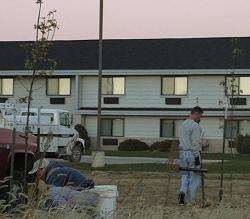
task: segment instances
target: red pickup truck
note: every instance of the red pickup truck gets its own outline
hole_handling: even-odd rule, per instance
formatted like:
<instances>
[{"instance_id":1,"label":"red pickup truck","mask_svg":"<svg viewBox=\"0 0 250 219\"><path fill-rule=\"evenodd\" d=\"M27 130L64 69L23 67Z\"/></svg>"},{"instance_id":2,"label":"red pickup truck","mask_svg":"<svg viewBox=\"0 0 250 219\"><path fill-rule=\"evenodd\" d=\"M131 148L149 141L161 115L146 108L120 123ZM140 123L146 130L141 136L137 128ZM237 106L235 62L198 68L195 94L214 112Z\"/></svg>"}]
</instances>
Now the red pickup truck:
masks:
<instances>
[{"instance_id":1,"label":"red pickup truck","mask_svg":"<svg viewBox=\"0 0 250 219\"><path fill-rule=\"evenodd\" d=\"M13 139L13 134L12 130L8 129L0 128L0 180L2 180L6 177L10 175L11 159L11 151ZM25 134L17 131L16 134L14 150L14 173L13 175L14 181L19 182L22 184L24 177L25 150ZM37 141L35 136L31 135L28 138L28 145L27 149L28 153L28 171L32 169L33 163L35 161L35 157L37 145ZM3 194L3 191L0 191L0 194Z\"/></svg>"}]
</instances>

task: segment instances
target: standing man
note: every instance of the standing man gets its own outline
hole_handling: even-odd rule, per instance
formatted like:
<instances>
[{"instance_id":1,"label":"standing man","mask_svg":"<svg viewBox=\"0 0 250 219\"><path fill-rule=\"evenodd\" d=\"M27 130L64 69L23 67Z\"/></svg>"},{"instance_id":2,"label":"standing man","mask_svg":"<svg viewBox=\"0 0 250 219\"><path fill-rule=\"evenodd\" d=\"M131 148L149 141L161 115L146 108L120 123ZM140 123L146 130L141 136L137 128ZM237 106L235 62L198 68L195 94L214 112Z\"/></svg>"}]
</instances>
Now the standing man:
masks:
<instances>
[{"instance_id":1,"label":"standing man","mask_svg":"<svg viewBox=\"0 0 250 219\"><path fill-rule=\"evenodd\" d=\"M199 124L203 113L203 109L197 106L191 110L191 114L189 118L183 122L180 132L180 166L183 168L190 168L201 169L201 158L200 154L202 149L202 130ZM181 185L180 192L178 198L179 204L184 204L195 200L199 188L201 184L201 173L197 172L189 171L182 171L181 176Z\"/></svg>"}]
</instances>

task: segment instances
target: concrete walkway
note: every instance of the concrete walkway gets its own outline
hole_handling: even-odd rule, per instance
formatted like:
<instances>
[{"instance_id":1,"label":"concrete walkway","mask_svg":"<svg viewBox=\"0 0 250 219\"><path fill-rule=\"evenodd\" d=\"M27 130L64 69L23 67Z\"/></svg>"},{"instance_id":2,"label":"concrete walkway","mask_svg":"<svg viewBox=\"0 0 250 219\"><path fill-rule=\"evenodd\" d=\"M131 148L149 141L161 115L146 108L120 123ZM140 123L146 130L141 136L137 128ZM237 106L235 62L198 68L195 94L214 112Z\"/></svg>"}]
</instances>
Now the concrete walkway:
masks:
<instances>
[{"instance_id":1,"label":"concrete walkway","mask_svg":"<svg viewBox=\"0 0 250 219\"><path fill-rule=\"evenodd\" d=\"M105 163L108 164L137 164L154 163L165 164L169 162L169 159L165 158L158 158L140 157L126 157L110 156L106 156L105 159ZM86 156L82 156L81 162L84 163L91 163L91 156L84 155ZM209 163L215 163L222 162L219 160L203 160L203 162L204 164ZM170 162L174 164L178 164L178 159L174 159L176 160L170 161Z\"/></svg>"}]
</instances>

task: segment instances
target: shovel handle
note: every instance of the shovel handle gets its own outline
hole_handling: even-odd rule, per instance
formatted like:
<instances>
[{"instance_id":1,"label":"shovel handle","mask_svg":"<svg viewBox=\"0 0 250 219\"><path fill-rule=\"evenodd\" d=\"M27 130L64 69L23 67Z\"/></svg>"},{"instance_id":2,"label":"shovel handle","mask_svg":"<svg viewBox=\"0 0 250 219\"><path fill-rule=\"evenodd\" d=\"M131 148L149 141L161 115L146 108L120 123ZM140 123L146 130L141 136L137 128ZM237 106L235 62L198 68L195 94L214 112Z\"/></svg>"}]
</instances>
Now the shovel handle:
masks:
<instances>
[{"instance_id":1,"label":"shovel handle","mask_svg":"<svg viewBox=\"0 0 250 219\"><path fill-rule=\"evenodd\" d=\"M197 172L206 173L209 171L206 169L201 169L191 168L179 167L179 170L182 171L190 171Z\"/></svg>"}]
</instances>

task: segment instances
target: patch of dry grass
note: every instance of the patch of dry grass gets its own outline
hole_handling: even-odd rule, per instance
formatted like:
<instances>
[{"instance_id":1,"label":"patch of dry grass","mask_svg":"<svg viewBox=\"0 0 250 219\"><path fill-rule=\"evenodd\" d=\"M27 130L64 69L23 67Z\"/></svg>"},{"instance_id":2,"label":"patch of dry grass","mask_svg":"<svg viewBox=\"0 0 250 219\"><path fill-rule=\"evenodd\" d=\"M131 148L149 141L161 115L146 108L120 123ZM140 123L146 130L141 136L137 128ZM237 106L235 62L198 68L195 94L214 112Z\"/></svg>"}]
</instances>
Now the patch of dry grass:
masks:
<instances>
[{"instance_id":1,"label":"patch of dry grass","mask_svg":"<svg viewBox=\"0 0 250 219\"><path fill-rule=\"evenodd\" d=\"M178 174L172 174L170 177L168 173L154 173L132 172L94 172L90 173L96 182L96 184L114 184L118 185L119 194L118 203L118 208L115 214L117 219L160 219L171 218L186 219L191 218L224 219L241 219L250 218L250 210L248 206L250 205L250 176L246 175L239 176L235 176L232 182L226 176L225 180L224 201L221 203L218 202L219 186L219 179L218 175L208 175L205 180L206 206L205 208L201 207L200 196L197 204L192 204L185 206L178 206L177 201L177 196L180 182ZM54 209L54 211L44 211L37 207L33 208L28 206L25 211L20 214L13 215L14 218L33 218L37 219L44 218L61 218L91 218L85 211L80 212L75 209L66 213L61 209ZM233 190L231 199L230 188L231 182Z\"/></svg>"}]
</instances>

